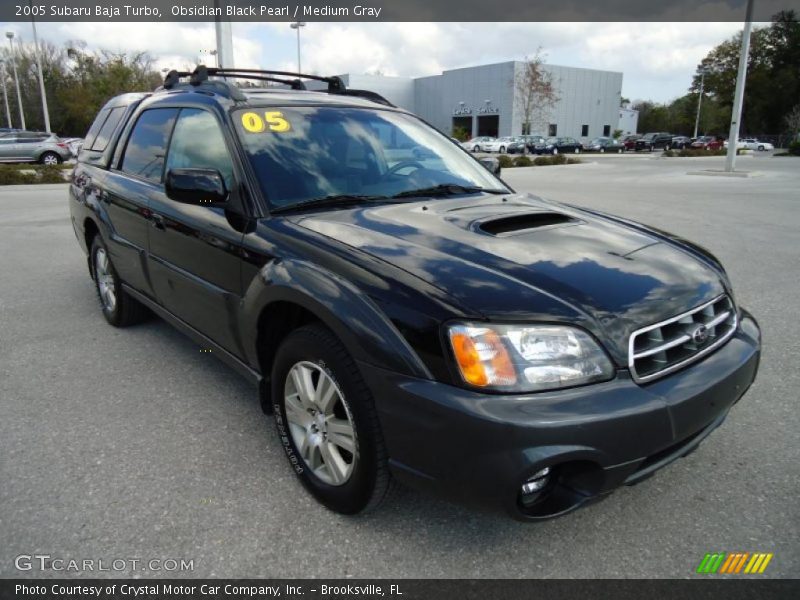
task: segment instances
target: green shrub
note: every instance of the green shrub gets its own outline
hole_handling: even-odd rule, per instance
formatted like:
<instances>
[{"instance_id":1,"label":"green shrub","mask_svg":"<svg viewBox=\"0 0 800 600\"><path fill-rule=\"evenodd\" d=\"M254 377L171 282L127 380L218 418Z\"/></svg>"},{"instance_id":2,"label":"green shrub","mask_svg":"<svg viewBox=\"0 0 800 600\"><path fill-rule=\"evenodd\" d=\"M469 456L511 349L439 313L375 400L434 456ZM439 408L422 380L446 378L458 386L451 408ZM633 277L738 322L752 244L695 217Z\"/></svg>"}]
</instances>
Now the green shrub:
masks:
<instances>
[{"instance_id":1,"label":"green shrub","mask_svg":"<svg viewBox=\"0 0 800 600\"><path fill-rule=\"evenodd\" d=\"M64 169L59 165L54 165L50 166L45 166L37 168L39 179L39 183L65 183L66 181L64 174Z\"/></svg>"},{"instance_id":2,"label":"green shrub","mask_svg":"<svg viewBox=\"0 0 800 600\"><path fill-rule=\"evenodd\" d=\"M0 165L0 185L11 185L35 183L36 181L36 173L27 173L15 165Z\"/></svg>"},{"instance_id":3,"label":"green shrub","mask_svg":"<svg viewBox=\"0 0 800 600\"><path fill-rule=\"evenodd\" d=\"M566 163L567 164L581 164L583 161L581 159L575 158L567 158Z\"/></svg>"},{"instance_id":4,"label":"green shrub","mask_svg":"<svg viewBox=\"0 0 800 600\"><path fill-rule=\"evenodd\" d=\"M512 157L502 154L497 157L499 164L501 168L509 168L515 166Z\"/></svg>"},{"instance_id":5,"label":"green shrub","mask_svg":"<svg viewBox=\"0 0 800 600\"><path fill-rule=\"evenodd\" d=\"M529 157L523 155L516 157L513 161L513 165L516 167L530 167L533 163Z\"/></svg>"},{"instance_id":6,"label":"green shrub","mask_svg":"<svg viewBox=\"0 0 800 600\"><path fill-rule=\"evenodd\" d=\"M65 165L42 166L26 164L9 164L7 165L0 165L0 185L12 185L46 183L66 183L67 181L64 176L65 170ZM72 169L71 165L66 165L67 169Z\"/></svg>"},{"instance_id":7,"label":"green shrub","mask_svg":"<svg viewBox=\"0 0 800 600\"><path fill-rule=\"evenodd\" d=\"M800 156L800 140L795 140L790 143L788 147L788 154L795 156Z\"/></svg>"}]
</instances>

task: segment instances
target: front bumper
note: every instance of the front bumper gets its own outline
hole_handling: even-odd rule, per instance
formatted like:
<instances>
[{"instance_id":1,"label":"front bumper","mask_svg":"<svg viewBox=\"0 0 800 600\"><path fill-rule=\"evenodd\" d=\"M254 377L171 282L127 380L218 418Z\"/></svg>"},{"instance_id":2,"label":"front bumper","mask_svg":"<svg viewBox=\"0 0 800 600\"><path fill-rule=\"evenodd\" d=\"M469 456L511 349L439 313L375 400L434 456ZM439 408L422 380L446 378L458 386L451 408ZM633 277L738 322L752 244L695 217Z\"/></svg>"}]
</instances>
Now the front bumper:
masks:
<instances>
[{"instance_id":1,"label":"front bumper","mask_svg":"<svg viewBox=\"0 0 800 600\"><path fill-rule=\"evenodd\" d=\"M623 369L613 381L553 392L522 395L499 395L479 393L436 382L417 379L363 365L362 371L373 393L394 475L409 484L433 490L461 501L502 506L517 519L538 519L558 516L605 495L622 485L636 483L676 459L689 453L723 421L732 405L740 399L756 377L760 355L760 331L753 317L744 311L738 331L722 348L685 369L644 386L637 385ZM522 483L542 468L551 467L553 481L533 506L522 506L519 493Z\"/></svg>"}]
</instances>

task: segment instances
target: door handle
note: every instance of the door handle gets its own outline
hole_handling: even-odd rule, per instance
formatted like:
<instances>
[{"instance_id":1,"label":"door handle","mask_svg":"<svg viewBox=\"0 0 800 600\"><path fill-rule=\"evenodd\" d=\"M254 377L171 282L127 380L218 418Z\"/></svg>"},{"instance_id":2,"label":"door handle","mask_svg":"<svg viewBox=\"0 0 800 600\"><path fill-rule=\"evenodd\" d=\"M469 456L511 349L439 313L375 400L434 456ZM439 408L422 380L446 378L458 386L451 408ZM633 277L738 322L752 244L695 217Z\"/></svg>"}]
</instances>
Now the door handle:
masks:
<instances>
[{"instance_id":1,"label":"door handle","mask_svg":"<svg viewBox=\"0 0 800 600\"><path fill-rule=\"evenodd\" d=\"M152 225L156 228L160 230L165 230L165 220L163 216L152 212L150 217Z\"/></svg>"}]
</instances>

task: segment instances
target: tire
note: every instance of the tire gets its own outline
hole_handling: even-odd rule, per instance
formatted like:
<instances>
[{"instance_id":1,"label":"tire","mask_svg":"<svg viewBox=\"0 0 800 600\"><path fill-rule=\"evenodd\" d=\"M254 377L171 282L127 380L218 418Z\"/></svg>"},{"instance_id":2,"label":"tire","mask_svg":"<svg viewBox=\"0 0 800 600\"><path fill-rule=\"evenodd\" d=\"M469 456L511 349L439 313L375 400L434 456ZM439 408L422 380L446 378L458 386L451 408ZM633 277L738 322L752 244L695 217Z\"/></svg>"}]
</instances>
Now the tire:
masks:
<instances>
[{"instance_id":1,"label":"tire","mask_svg":"<svg viewBox=\"0 0 800 600\"><path fill-rule=\"evenodd\" d=\"M617 151L618 154L620 154L624 152L624 148L619 148Z\"/></svg>"},{"instance_id":2,"label":"tire","mask_svg":"<svg viewBox=\"0 0 800 600\"><path fill-rule=\"evenodd\" d=\"M99 302L104 316L110 325L117 327L126 327L141 322L149 316L149 311L141 304L125 292L122 288L122 283L115 270L107 249L100 236L96 235L92 241L90 254L91 258L92 273Z\"/></svg>"},{"instance_id":3,"label":"tire","mask_svg":"<svg viewBox=\"0 0 800 600\"><path fill-rule=\"evenodd\" d=\"M39 159L39 162L44 165L57 165L63 162L60 156L56 152L47 151L42 154Z\"/></svg>"},{"instance_id":4,"label":"tire","mask_svg":"<svg viewBox=\"0 0 800 600\"><path fill-rule=\"evenodd\" d=\"M473 147L473 153L481 152L480 151L480 146L477 145Z\"/></svg>"},{"instance_id":5,"label":"tire","mask_svg":"<svg viewBox=\"0 0 800 600\"><path fill-rule=\"evenodd\" d=\"M605 150L602 146L599 150L600 153L605 153Z\"/></svg>"},{"instance_id":6,"label":"tire","mask_svg":"<svg viewBox=\"0 0 800 600\"><path fill-rule=\"evenodd\" d=\"M648 147L650 148L649 149L648 151L652 153L654 150L655 149L653 145L652 145Z\"/></svg>"},{"instance_id":7,"label":"tire","mask_svg":"<svg viewBox=\"0 0 800 600\"><path fill-rule=\"evenodd\" d=\"M318 323L300 328L289 334L278 349L272 370L271 394L274 418L280 439L293 470L304 486L317 500L332 511L349 515L366 512L377 507L385 498L391 482L388 466L388 457L371 393L352 358L337 337L327 328ZM324 381L326 391L334 390L326 408L309 399L310 395L301 393L302 384L298 385L294 381L310 381L316 395ZM328 428L335 420L337 429L335 435L344 445L328 441L333 430Z\"/></svg>"},{"instance_id":8,"label":"tire","mask_svg":"<svg viewBox=\"0 0 800 600\"><path fill-rule=\"evenodd\" d=\"M765 151L765 149L763 145L759 145L758 148L759 151Z\"/></svg>"},{"instance_id":9,"label":"tire","mask_svg":"<svg viewBox=\"0 0 800 600\"><path fill-rule=\"evenodd\" d=\"M552 153L553 155L557 155L559 152L557 148L553 148Z\"/></svg>"},{"instance_id":10,"label":"tire","mask_svg":"<svg viewBox=\"0 0 800 600\"><path fill-rule=\"evenodd\" d=\"M670 144L666 144L668 145L665 145L664 149L665 151L669 151L671 148Z\"/></svg>"},{"instance_id":11,"label":"tire","mask_svg":"<svg viewBox=\"0 0 800 600\"><path fill-rule=\"evenodd\" d=\"M577 148L577 146L574 150L574 154L580 154L580 148Z\"/></svg>"},{"instance_id":12,"label":"tire","mask_svg":"<svg viewBox=\"0 0 800 600\"><path fill-rule=\"evenodd\" d=\"M506 152L506 148L504 146L500 146L499 151L500 154L505 154Z\"/></svg>"}]
</instances>

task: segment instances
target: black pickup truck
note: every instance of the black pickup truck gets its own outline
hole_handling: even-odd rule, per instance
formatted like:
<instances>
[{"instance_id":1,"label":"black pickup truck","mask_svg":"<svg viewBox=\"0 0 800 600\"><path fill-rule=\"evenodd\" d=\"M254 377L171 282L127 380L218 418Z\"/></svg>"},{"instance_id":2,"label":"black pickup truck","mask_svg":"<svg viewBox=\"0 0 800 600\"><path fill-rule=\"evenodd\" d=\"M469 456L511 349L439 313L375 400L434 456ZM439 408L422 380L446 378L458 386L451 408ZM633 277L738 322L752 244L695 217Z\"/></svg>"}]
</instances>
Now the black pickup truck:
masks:
<instances>
[{"instance_id":1,"label":"black pickup truck","mask_svg":"<svg viewBox=\"0 0 800 600\"><path fill-rule=\"evenodd\" d=\"M662 132L658 133L648 133L634 141L634 151L649 151L651 152L657 149L669 150L672 146L673 135L669 133Z\"/></svg>"},{"instance_id":2,"label":"black pickup truck","mask_svg":"<svg viewBox=\"0 0 800 600\"><path fill-rule=\"evenodd\" d=\"M533 520L562 514L643 478L692 450L721 423L755 378L760 356L760 334L755 319L737 304L724 269L712 255L695 244L630 221L516 192L446 136L372 92L347 89L337 77L198 68L194 73L171 72L156 92L118 96L102 109L87 136L69 187L70 216L108 323L121 328L156 313L258 385L264 412L272 413L291 468L317 499L333 510L352 515L378 505L395 479L459 499L499 505L518 519ZM247 77L284 83L284 87L240 88L209 76ZM309 78L328 84L322 92L305 90Z\"/></svg>"}]
</instances>

